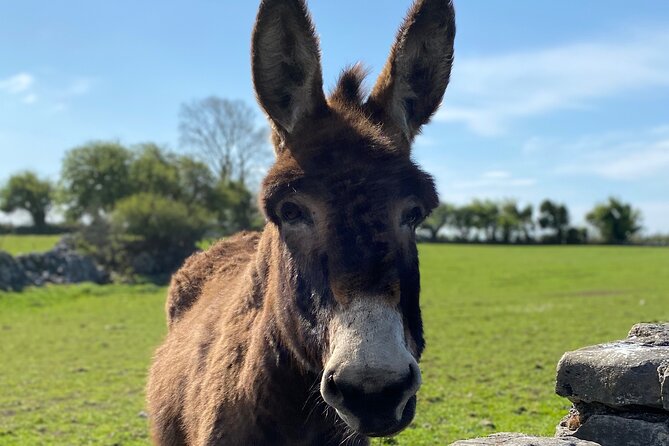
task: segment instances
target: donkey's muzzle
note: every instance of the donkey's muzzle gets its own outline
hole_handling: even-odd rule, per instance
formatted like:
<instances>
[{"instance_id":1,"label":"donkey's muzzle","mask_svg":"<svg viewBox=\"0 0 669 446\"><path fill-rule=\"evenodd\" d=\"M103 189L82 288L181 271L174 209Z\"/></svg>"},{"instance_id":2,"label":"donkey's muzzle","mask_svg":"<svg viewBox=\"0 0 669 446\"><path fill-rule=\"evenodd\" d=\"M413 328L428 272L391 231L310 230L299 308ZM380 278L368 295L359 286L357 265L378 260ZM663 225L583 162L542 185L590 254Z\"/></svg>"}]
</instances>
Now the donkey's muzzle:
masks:
<instances>
[{"instance_id":1,"label":"donkey's muzzle","mask_svg":"<svg viewBox=\"0 0 669 446\"><path fill-rule=\"evenodd\" d=\"M420 374L417 365L408 366L407 374L398 381L387 383L375 391L369 391L368 381L365 386L349 381L343 376L338 376L335 372L325 376L322 388L323 397L328 403L335 408L338 414L352 429L361 434L372 437L393 435L404 429L412 420L415 413L416 399L415 394L420 384Z\"/></svg>"}]
</instances>

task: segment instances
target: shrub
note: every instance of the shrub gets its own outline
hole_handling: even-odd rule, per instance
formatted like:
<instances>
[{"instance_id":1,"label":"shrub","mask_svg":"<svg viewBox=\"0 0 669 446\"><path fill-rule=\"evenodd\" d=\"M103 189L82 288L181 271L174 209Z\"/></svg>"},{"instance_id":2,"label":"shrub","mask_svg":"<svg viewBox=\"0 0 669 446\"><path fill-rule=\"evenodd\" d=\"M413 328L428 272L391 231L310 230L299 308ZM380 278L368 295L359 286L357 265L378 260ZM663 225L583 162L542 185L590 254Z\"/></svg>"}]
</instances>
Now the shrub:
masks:
<instances>
[{"instance_id":1,"label":"shrub","mask_svg":"<svg viewBox=\"0 0 669 446\"><path fill-rule=\"evenodd\" d=\"M203 237L209 228L213 217L201 207L187 206L183 203L149 193L143 193L130 196L118 202L109 220L99 219L81 230L78 236L78 248L94 256L98 262L109 270L126 277L135 275L147 276L155 281L162 282L182 264L185 259L197 250L197 244Z\"/></svg>"},{"instance_id":2,"label":"shrub","mask_svg":"<svg viewBox=\"0 0 669 446\"><path fill-rule=\"evenodd\" d=\"M122 262L136 274L155 276L167 275L176 270L187 257L197 250L196 244L203 237L210 225L211 217L203 208L187 206L183 203L147 193L133 195L118 202L112 214L111 225L111 232L120 245L125 257Z\"/></svg>"}]
</instances>

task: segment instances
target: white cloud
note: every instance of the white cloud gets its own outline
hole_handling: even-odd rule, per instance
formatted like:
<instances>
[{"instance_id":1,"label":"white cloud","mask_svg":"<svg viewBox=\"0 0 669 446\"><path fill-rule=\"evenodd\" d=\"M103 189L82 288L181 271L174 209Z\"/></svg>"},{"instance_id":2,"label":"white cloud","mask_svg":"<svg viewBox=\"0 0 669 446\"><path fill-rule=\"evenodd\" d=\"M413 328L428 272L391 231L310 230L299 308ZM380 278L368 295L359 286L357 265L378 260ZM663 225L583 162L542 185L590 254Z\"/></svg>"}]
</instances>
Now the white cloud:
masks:
<instances>
[{"instance_id":1,"label":"white cloud","mask_svg":"<svg viewBox=\"0 0 669 446\"><path fill-rule=\"evenodd\" d=\"M37 102L38 98L37 94L31 93L23 97L22 101L27 104L32 104L36 102Z\"/></svg>"},{"instance_id":2,"label":"white cloud","mask_svg":"<svg viewBox=\"0 0 669 446\"><path fill-rule=\"evenodd\" d=\"M69 108L67 104L60 102L52 106L49 110L50 113L55 113L53 114L64 112L68 110Z\"/></svg>"},{"instance_id":3,"label":"white cloud","mask_svg":"<svg viewBox=\"0 0 669 446\"><path fill-rule=\"evenodd\" d=\"M61 92L62 96L70 97L73 96L81 96L87 94L91 90L93 82L92 79L81 77L76 79L65 89Z\"/></svg>"},{"instance_id":4,"label":"white cloud","mask_svg":"<svg viewBox=\"0 0 669 446\"><path fill-rule=\"evenodd\" d=\"M669 135L669 124L665 125L662 125L655 127L651 129L651 133L658 135Z\"/></svg>"},{"instance_id":5,"label":"white cloud","mask_svg":"<svg viewBox=\"0 0 669 446\"><path fill-rule=\"evenodd\" d=\"M96 82L93 78L83 77L70 77L68 81L62 82L60 86L56 85L58 82L40 82L40 88L35 88L36 81L34 75L23 72L4 79L0 79L0 93L4 93L12 96L24 104L29 105L33 105L39 101L46 109L50 113L58 113L64 111L69 108L69 102L76 97L84 96L90 92Z\"/></svg>"},{"instance_id":6,"label":"white cloud","mask_svg":"<svg viewBox=\"0 0 669 446\"><path fill-rule=\"evenodd\" d=\"M482 135L491 136L503 133L514 120L565 109L582 109L592 107L597 99L625 94L652 87L669 87L669 30L660 30L653 32L638 33L623 39L590 43L578 43L540 50L473 58L456 58L451 83L444 107L438 112L436 120L463 123L471 130Z\"/></svg>"},{"instance_id":7,"label":"white cloud","mask_svg":"<svg viewBox=\"0 0 669 446\"><path fill-rule=\"evenodd\" d=\"M512 176L510 172L498 170L496 170L492 171L484 172L482 175L483 178L494 180L499 180L511 178L511 176Z\"/></svg>"},{"instance_id":8,"label":"white cloud","mask_svg":"<svg viewBox=\"0 0 669 446\"><path fill-rule=\"evenodd\" d=\"M455 181L447 187L457 190L467 190L481 192L488 192L493 191L497 193L501 192L505 193L514 189L531 187L536 184L535 178L516 178L510 172L504 171L489 171L483 173L477 178L469 180L459 181Z\"/></svg>"},{"instance_id":9,"label":"white cloud","mask_svg":"<svg viewBox=\"0 0 669 446\"><path fill-rule=\"evenodd\" d=\"M16 94L23 93L29 90L34 83L34 77L27 73L20 73L5 79L0 79L0 90L4 91L11 94Z\"/></svg>"},{"instance_id":10,"label":"white cloud","mask_svg":"<svg viewBox=\"0 0 669 446\"><path fill-rule=\"evenodd\" d=\"M656 176L663 175L669 170L669 135L658 131L661 127L658 127L632 133L615 132L586 136L572 142L564 143L544 141L543 150L555 153L568 160L557 165L555 172L559 174L584 175L594 175L601 178L620 181L647 180Z\"/></svg>"},{"instance_id":11,"label":"white cloud","mask_svg":"<svg viewBox=\"0 0 669 446\"><path fill-rule=\"evenodd\" d=\"M605 178L620 180L631 180L640 179L659 174L665 174L669 169L669 140L657 142L645 149L622 155L620 158L604 162L600 165L593 168L594 172Z\"/></svg>"}]
</instances>

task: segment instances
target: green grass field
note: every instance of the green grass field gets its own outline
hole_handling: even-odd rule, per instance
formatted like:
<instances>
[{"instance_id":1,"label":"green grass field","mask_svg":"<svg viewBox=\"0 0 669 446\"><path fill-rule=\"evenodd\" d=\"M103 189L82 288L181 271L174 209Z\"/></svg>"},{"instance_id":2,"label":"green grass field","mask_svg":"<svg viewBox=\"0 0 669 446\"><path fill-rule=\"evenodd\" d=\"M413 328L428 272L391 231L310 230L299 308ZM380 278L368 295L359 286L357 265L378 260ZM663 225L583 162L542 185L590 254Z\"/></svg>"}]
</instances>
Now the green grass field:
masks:
<instances>
[{"instance_id":1,"label":"green grass field","mask_svg":"<svg viewBox=\"0 0 669 446\"><path fill-rule=\"evenodd\" d=\"M397 438L377 440L374 444L435 445L498 431L522 431L533 434L553 435L555 425L568 409L568 403L553 394L555 366L564 351L625 336L631 325L639 321L669 320L669 249L614 247L506 247L427 245L420 247L423 285L422 304L428 346L421 365L424 377L415 422ZM165 289L149 286L99 286L86 285L29 290L21 294L0 293L0 445L127 445L148 443L147 420L143 416L143 390L152 351L164 335L163 305Z\"/></svg>"},{"instance_id":2,"label":"green grass field","mask_svg":"<svg viewBox=\"0 0 669 446\"><path fill-rule=\"evenodd\" d=\"M32 235L28 236L22 235L0 235L0 251L6 251L13 255L24 254L32 252L42 252L47 251L54 247L61 237L60 235Z\"/></svg>"}]
</instances>

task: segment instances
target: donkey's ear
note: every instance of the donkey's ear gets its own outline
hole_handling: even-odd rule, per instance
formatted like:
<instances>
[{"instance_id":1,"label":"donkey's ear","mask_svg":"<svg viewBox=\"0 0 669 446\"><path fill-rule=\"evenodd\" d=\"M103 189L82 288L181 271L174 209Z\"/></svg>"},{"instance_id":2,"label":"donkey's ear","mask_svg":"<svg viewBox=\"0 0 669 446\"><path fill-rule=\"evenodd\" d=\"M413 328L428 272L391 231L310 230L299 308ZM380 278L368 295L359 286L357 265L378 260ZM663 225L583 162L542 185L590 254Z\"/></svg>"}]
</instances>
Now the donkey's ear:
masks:
<instances>
[{"instance_id":1,"label":"donkey's ear","mask_svg":"<svg viewBox=\"0 0 669 446\"><path fill-rule=\"evenodd\" d=\"M253 33L252 46L252 67L254 87L260 104L267 114L278 132L284 137L290 135L300 123L304 119L327 106L324 94L318 40L304 0L262 0Z\"/></svg>"},{"instance_id":2,"label":"donkey's ear","mask_svg":"<svg viewBox=\"0 0 669 446\"><path fill-rule=\"evenodd\" d=\"M428 122L440 104L449 80L453 58L455 30L454 8L451 0L416 0L399 30L388 60L368 100L368 105L374 114L384 123L394 126L405 147L409 145L424 124Z\"/></svg>"}]
</instances>

